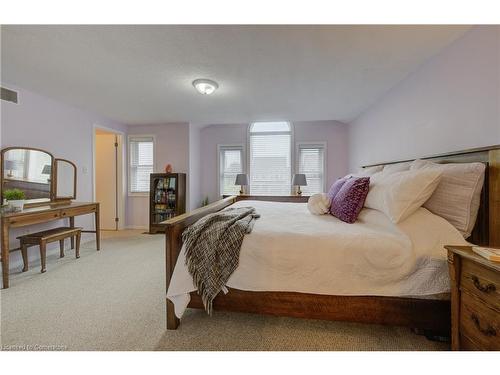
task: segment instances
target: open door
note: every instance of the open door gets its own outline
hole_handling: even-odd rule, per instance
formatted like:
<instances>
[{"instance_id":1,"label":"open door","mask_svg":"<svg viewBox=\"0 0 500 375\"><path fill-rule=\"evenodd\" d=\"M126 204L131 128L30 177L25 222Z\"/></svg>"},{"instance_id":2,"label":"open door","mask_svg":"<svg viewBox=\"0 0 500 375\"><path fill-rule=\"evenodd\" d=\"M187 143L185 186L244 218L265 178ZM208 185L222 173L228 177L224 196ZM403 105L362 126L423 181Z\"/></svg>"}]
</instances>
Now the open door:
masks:
<instances>
[{"instance_id":1,"label":"open door","mask_svg":"<svg viewBox=\"0 0 500 375\"><path fill-rule=\"evenodd\" d=\"M117 230L122 228L120 221L122 215L121 204L123 199L122 188L122 175L121 171L122 161L122 143L123 135L105 129L95 128L94 156L95 168L95 200L100 203L100 208L101 230Z\"/></svg>"}]
</instances>

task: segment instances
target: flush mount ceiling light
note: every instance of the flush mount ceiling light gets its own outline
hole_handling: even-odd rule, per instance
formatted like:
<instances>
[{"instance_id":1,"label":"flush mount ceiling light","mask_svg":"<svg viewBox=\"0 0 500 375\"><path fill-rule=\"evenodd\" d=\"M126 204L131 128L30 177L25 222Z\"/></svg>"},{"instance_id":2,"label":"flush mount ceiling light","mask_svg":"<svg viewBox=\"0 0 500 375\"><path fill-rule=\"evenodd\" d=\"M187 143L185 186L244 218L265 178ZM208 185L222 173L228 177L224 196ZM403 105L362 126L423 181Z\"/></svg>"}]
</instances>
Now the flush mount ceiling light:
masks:
<instances>
[{"instance_id":1,"label":"flush mount ceiling light","mask_svg":"<svg viewBox=\"0 0 500 375\"><path fill-rule=\"evenodd\" d=\"M218 85L215 81L207 79L197 79L192 82L193 85L199 93L205 95L209 95L215 92L215 91L218 87Z\"/></svg>"}]
</instances>

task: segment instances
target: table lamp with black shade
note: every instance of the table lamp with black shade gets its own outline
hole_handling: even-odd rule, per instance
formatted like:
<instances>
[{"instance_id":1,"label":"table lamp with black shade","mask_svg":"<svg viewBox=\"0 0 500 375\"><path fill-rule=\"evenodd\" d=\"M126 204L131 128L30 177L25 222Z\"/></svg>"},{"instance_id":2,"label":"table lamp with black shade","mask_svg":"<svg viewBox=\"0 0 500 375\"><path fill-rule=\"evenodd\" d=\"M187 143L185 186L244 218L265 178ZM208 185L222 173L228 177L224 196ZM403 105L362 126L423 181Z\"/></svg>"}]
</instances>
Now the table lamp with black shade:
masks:
<instances>
[{"instance_id":1,"label":"table lamp with black shade","mask_svg":"<svg viewBox=\"0 0 500 375\"><path fill-rule=\"evenodd\" d=\"M43 175L48 175L47 182L50 182L50 176L52 172L52 166L49 164L45 164L47 165L44 165L42 170L41 173Z\"/></svg>"},{"instance_id":2,"label":"table lamp with black shade","mask_svg":"<svg viewBox=\"0 0 500 375\"><path fill-rule=\"evenodd\" d=\"M301 195L302 193L301 189L299 188L302 186L307 186L306 175L304 174L294 174L292 181L292 185L295 186L297 186L297 195Z\"/></svg>"},{"instance_id":3,"label":"table lamp with black shade","mask_svg":"<svg viewBox=\"0 0 500 375\"><path fill-rule=\"evenodd\" d=\"M7 177L13 177L13 175L12 171L15 170L15 165L14 161L10 160L5 160L4 163L4 170L8 171L7 173Z\"/></svg>"},{"instance_id":4,"label":"table lamp with black shade","mask_svg":"<svg viewBox=\"0 0 500 375\"><path fill-rule=\"evenodd\" d=\"M235 185L240 185L240 194L244 194L244 186L247 186L248 184L248 176L245 174L237 174L235 182Z\"/></svg>"}]
</instances>

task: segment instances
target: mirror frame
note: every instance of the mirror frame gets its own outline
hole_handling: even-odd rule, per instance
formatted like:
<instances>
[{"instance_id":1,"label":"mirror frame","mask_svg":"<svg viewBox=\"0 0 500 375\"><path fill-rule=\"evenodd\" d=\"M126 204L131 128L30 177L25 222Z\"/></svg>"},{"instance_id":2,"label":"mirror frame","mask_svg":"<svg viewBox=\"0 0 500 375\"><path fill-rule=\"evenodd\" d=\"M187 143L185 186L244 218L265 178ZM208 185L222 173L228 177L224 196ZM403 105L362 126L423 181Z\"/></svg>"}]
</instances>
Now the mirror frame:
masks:
<instances>
[{"instance_id":1,"label":"mirror frame","mask_svg":"<svg viewBox=\"0 0 500 375\"><path fill-rule=\"evenodd\" d=\"M11 146L2 149L0 153L0 198L3 205L3 196L4 174L4 155L7 151L17 149L39 151L48 154L51 158L52 175L51 178L50 189L48 201L44 200L46 198L36 199L27 199L25 205L27 206L41 204L46 204L54 201L55 191L56 178L54 178L54 171L55 159L53 154L43 149L31 147Z\"/></svg>"},{"instance_id":2,"label":"mirror frame","mask_svg":"<svg viewBox=\"0 0 500 375\"><path fill-rule=\"evenodd\" d=\"M61 201L72 200L76 199L77 185L77 168L76 164L69 160L60 158L55 158L53 161L53 165L54 177L53 175L54 182L54 186L53 184L54 191L53 200L56 201ZM58 161L66 162L72 166L74 170L73 189L73 194L72 196L68 196L60 197L57 195L57 167Z\"/></svg>"}]
</instances>

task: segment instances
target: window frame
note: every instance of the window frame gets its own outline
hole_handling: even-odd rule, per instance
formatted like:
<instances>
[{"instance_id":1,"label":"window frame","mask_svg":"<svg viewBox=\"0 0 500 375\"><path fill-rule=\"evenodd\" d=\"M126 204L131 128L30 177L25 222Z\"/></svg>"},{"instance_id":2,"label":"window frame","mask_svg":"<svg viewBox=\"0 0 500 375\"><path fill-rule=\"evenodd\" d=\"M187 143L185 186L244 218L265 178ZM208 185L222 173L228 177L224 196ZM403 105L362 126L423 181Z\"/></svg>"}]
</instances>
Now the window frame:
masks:
<instances>
[{"instance_id":1,"label":"window frame","mask_svg":"<svg viewBox=\"0 0 500 375\"><path fill-rule=\"evenodd\" d=\"M319 146L323 148L323 192L326 192L327 184L327 141L316 141L318 142L310 141L300 141L296 142L295 153L295 173L300 173L300 150L301 146L308 146L312 149L312 146ZM303 147L306 148L308 147Z\"/></svg>"},{"instance_id":2,"label":"window frame","mask_svg":"<svg viewBox=\"0 0 500 375\"><path fill-rule=\"evenodd\" d=\"M217 194L220 198L225 194L221 190L221 151L226 150L241 150L242 156L242 173L247 174L248 168L247 166L248 162L246 154L246 148L244 144L217 144L216 168L217 172Z\"/></svg>"},{"instance_id":3,"label":"window frame","mask_svg":"<svg viewBox=\"0 0 500 375\"><path fill-rule=\"evenodd\" d=\"M155 173L157 169L156 152L156 136L153 134L128 134L127 137L127 178L128 182L127 185L128 196L135 197L149 197L150 193L150 189L146 192L132 192L131 189L132 182L131 177L131 148L130 150L131 145L131 141L138 138L151 138L153 145L153 169L152 173Z\"/></svg>"},{"instance_id":4,"label":"window frame","mask_svg":"<svg viewBox=\"0 0 500 375\"><path fill-rule=\"evenodd\" d=\"M249 123L246 134L247 138L246 143L248 151L247 162L247 167L249 183L248 188L248 194L252 194L251 191L251 172L250 168L251 160L251 152L250 148L251 138L252 134L259 135L273 135L290 134L290 189L289 194L293 196L293 187L291 184L291 179L293 178L293 174L295 162L295 154L293 146L295 143L295 133L293 123L289 121L281 120L274 121L256 121ZM283 122L288 124L290 130L288 131L259 132L252 132L251 130L253 125L260 122Z\"/></svg>"}]
</instances>

